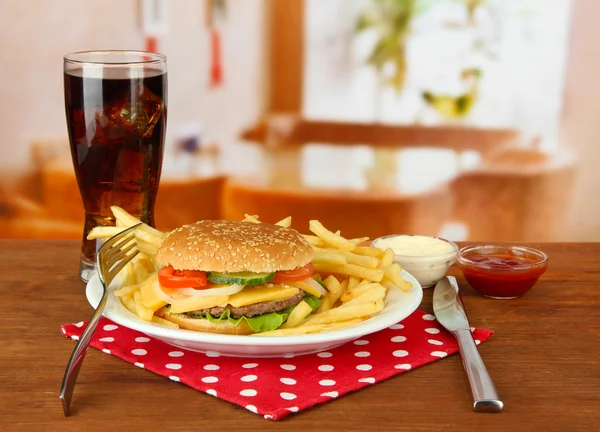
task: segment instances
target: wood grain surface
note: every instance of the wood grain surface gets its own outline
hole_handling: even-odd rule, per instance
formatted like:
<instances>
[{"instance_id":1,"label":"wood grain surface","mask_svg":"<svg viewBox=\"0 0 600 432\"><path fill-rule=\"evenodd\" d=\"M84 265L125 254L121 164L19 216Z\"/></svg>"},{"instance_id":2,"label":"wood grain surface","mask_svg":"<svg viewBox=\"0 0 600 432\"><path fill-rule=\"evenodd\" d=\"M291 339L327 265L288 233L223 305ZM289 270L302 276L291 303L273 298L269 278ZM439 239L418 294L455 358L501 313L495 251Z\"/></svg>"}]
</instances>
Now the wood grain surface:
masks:
<instances>
[{"instance_id":1,"label":"wood grain surface","mask_svg":"<svg viewBox=\"0 0 600 432\"><path fill-rule=\"evenodd\" d=\"M449 430L472 431L567 431L600 429L600 299L598 292L600 244L538 244L550 257L550 268L531 292L521 299L508 301L491 300L479 296L459 277L464 299L472 326L493 328L495 335L479 348L506 407L501 414L477 414L472 411L471 395L459 356L452 356L276 422L266 420L241 408L133 366L115 357L90 349L84 363L74 395L72 416L64 419L58 397L63 371L75 343L60 334L59 324L89 319L91 309L84 296L84 284L77 279L79 244L74 241L2 240L0 244L0 308L0 431L142 431L167 430L186 431L249 430L324 431L328 430L371 431L426 431ZM431 312L431 289L426 291L421 309Z\"/></svg>"}]
</instances>

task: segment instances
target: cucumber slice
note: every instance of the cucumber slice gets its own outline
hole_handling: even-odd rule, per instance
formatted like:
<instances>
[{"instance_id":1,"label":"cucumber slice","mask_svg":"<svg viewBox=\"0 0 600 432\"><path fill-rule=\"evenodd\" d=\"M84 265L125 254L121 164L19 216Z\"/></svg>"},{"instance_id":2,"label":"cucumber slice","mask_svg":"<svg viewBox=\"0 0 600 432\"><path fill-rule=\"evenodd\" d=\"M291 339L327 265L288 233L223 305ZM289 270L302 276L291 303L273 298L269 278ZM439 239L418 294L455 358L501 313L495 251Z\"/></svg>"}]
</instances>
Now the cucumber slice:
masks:
<instances>
[{"instance_id":1,"label":"cucumber slice","mask_svg":"<svg viewBox=\"0 0 600 432\"><path fill-rule=\"evenodd\" d=\"M208 280L214 283L221 284L235 284L248 286L249 285L258 285L266 283L274 279L275 273L260 273L246 272L226 273L210 272L208 275Z\"/></svg>"}]
</instances>

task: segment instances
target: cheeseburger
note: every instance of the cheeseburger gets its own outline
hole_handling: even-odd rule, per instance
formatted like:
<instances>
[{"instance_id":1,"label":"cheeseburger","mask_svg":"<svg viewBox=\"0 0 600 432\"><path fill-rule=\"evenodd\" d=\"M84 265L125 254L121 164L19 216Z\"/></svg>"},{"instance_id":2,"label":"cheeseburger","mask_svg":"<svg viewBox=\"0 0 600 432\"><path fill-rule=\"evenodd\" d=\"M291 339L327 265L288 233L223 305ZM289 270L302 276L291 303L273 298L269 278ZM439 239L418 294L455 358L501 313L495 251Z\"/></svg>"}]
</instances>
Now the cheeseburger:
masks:
<instances>
[{"instance_id":1,"label":"cheeseburger","mask_svg":"<svg viewBox=\"0 0 600 432\"><path fill-rule=\"evenodd\" d=\"M160 245L156 258L162 267L158 273L158 282L162 291L168 294L169 303L157 313L165 319L178 324L180 328L205 332L244 335L276 329L284 323L295 306L304 301L315 310L320 305L319 295L325 291L313 277L312 248L302 235L292 229L265 223L206 220L183 226L171 232Z\"/></svg>"}]
</instances>

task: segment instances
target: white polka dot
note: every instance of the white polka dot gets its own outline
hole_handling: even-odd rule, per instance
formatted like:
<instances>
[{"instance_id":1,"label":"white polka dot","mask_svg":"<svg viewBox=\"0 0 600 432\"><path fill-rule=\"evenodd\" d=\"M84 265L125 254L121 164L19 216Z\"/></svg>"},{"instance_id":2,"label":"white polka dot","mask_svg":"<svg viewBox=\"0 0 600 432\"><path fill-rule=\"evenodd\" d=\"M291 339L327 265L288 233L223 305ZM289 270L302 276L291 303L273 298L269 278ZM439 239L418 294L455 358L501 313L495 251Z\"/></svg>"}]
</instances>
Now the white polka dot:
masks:
<instances>
[{"instance_id":1,"label":"white polka dot","mask_svg":"<svg viewBox=\"0 0 600 432\"><path fill-rule=\"evenodd\" d=\"M242 367L248 369L257 367L259 365L256 363L245 363L247 364L243 364Z\"/></svg>"},{"instance_id":2,"label":"white polka dot","mask_svg":"<svg viewBox=\"0 0 600 432\"><path fill-rule=\"evenodd\" d=\"M143 363L135 362L134 365L140 368L144 368L144 364Z\"/></svg>"},{"instance_id":3,"label":"white polka dot","mask_svg":"<svg viewBox=\"0 0 600 432\"><path fill-rule=\"evenodd\" d=\"M372 369L372 366L368 364L363 364L356 366L356 369L362 371L368 371Z\"/></svg>"},{"instance_id":4,"label":"white polka dot","mask_svg":"<svg viewBox=\"0 0 600 432\"><path fill-rule=\"evenodd\" d=\"M321 394L320 396L336 398L339 394L337 391L332 391L330 392L326 392Z\"/></svg>"},{"instance_id":5,"label":"white polka dot","mask_svg":"<svg viewBox=\"0 0 600 432\"><path fill-rule=\"evenodd\" d=\"M107 354L111 354L111 351L108 349L102 349L103 352Z\"/></svg>"},{"instance_id":6,"label":"white polka dot","mask_svg":"<svg viewBox=\"0 0 600 432\"><path fill-rule=\"evenodd\" d=\"M213 364L208 364L203 367L204 370L212 370L210 371L219 370L220 368L220 366Z\"/></svg>"},{"instance_id":7,"label":"white polka dot","mask_svg":"<svg viewBox=\"0 0 600 432\"><path fill-rule=\"evenodd\" d=\"M294 385L296 384L296 380L289 378L280 378L280 380L283 384L290 385Z\"/></svg>"},{"instance_id":8,"label":"white polka dot","mask_svg":"<svg viewBox=\"0 0 600 432\"><path fill-rule=\"evenodd\" d=\"M257 408L253 405L246 405L245 408L250 411L256 414L257 414Z\"/></svg>"},{"instance_id":9,"label":"white polka dot","mask_svg":"<svg viewBox=\"0 0 600 432\"><path fill-rule=\"evenodd\" d=\"M240 380L244 382L251 382L257 380L257 375L246 375L240 378Z\"/></svg>"},{"instance_id":10,"label":"white polka dot","mask_svg":"<svg viewBox=\"0 0 600 432\"><path fill-rule=\"evenodd\" d=\"M274 417L270 414L265 414L263 417L268 420L272 419Z\"/></svg>"},{"instance_id":11,"label":"white polka dot","mask_svg":"<svg viewBox=\"0 0 600 432\"><path fill-rule=\"evenodd\" d=\"M375 383L375 378L371 377L367 377L369 378L361 378L357 381L362 382L364 382L372 384Z\"/></svg>"},{"instance_id":12,"label":"white polka dot","mask_svg":"<svg viewBox=\"0 0 600 432\"><path fill-rule=\"evenodd\" d=\"M283 364L279 366L281 367L281 368L288 371L291 371L296 369L296 367L295 365L287 364Z\"/></svg>"},{"instance_id":13,"label":"white polka dot","mask_svg":"<svg viewBox=\"0 0 600 432\"><path fill-rule=\"evenodd\" d=\"M481 341L477 339L475 339L475 344L478 345L482 342Z\"/></svg>"},{"instance_id":14,"label":"white polka dot","mask_svg":"<svg viewBox=\"0 0 600 432\"><path fill-rule=\"evenodd\" d=\"M394 368L397 369L410 370L412 366L409 364L397 364L399 365L395 365Z\"/></svg>"},{"instance_id":15,"label":"white polka dot","mask_svg":"<svg viewBox=\"0 0 600 432\"><path fill-rule=\"evenodd\" d=\"M442 358L447 356L447 353L442 351L434 351L430 353L431 356L438 357Z\"/></svg>"},{"instance_id":16,"label":"white polka dot","mask_svg":"<svg viewBox=\"0 0 600 432\"><path fill-rule=\"evenodd\" d=\"M217 391L213 389L210 389L206 390L206 393L212 396L216 397L217 395Z\"/></svg>"},{"instance_id":17,"label":"white polka dot","mask_svg":"<svg viewBox=\"0 0 600 432\"><path fill-rule=\"evenodd\" d=\"M169 379L176 382L180 382L180 378L176 376L169 376Z\"/></svg>"},{"instance_id":18,"label":"white polka dot","mask_svg":"<svg viewBox=\"0 0 600 432\"><path fill-rule=\"evenodd\" d=\"M436 334L440 333L440 330L436 328L426 328L425 331L430 334Z\"/></svg>"},{"instance_id":19,"label":"white polka dot","mask_svg":"<svg viewBox=\"0 0 600 432\"><path fill-rule=\"evenodd\" d=\"M360 351L353 354L357 357L366 357L370 356L370 352L364 351Z\"/></svg>"},{"instance_id":20,"label":"white polka dot","mask_svg":"<svg viewBox=\"0 0 600 432\"><path fill-rule=\"evenodd\" d=\"M220 352L212 351L208 351L204 354L208 357L219 357L221 356Z\"/></svg>"},{"instance_id":21,"label":"white polka dot","mask_svg":"<svg viewBox=\"0 0 600 432\"><path fill-rule=\"evenodd\" d=\"M245 389L239 392L241 396L252 397L256 396L258 392L254 389Z\"/></svg>"},{"instance_id":22,"label":"white polka dot","mask_svg":"<svg viewBox=\"0 0 600 432\"><path fill-rule=\"evenodd\" d=\"M145 343L150 341L150 339L146 337L137 337L136 336L135 341L141 343Z\"/></svg>"},{"instance_id":23,"label":"white polka dot","mask_svg":"<svg viewBox=\"0 0 600 432\"><path fill-rule=\"evenodd\" d=\"M115 339L112 337L106 337L104 338L100 338L99 341L102 342L114 342Z\"/></svg>"},{"instance_id":24,"label":"white polka dot","mask_svg":"<svg viewBox=\"0 0 600 432\"><path fill-rule=\"evenodd\" d=\"M366 345L370 342L367 340L357 340L353 342L356 345L363 346L361 345Z\"/></svg>"},{"instance_id":25,"label":"white polka dot","mask_svg":"<svg viewBox=\"0 0 600 432\"><path fill-rule=\"evenodd\" d=\"M404 336L395 336L391 338L391 341L394 342L398 343L400 342L404 342L406 341L406 337Z\"/></svg>"},{"instance_id":26,"label":"white polka dot","mask_svg":"<svg viewBox=\"0 0 600 432\"><path fill-rule=\"evenodd\" d=\"M474 327L470 327L470 331L473 332L475 331L475 328Z\"/></svg>"},{"instance_id":27,"label":"white polka dot","mask_svg":"<svg viewBox=\"0 0 600 432\"><path fill-rule=\"evenodd\" d=\"M77 328L81 328L84 324L84 322L82 321L79 322L74 324L74 326L79 327Z\"/></svg>"},{"instance_id":28,"label":"white polka dot","mask_svg":"<svg viewBox=\"0 0 600 432\"><path fill-rule=\"evenodd\" d=\"M443 342L439 341L440 340L428 339L428 343L432 344L433 345L443 345Z\"/></svg>"},{"instance_id":29,"label":"white polka dot","mask_svg":"<svg viewBox=\"0 0 600 432\"><path fill-rule=\"evenodd\" d=\"M64 327L60 327L62 328L60 329L62 333L66 335L66 329Z\"/></svg>"},{"instance_id":30,"label":"white polka dot","mask_svg":"<svg viewBox=\"0 0 600 432\"><path fill-rule=\"evenodd\" d=\"M422 316L422 319L427 321L431 321L435 320L435 316L434 316L430 314L426 314Z\"/></svg>"},{"instance_id":31,"label":"white polka dot","mask_svg":"<svg viewBox=\"0 0 600 432\"><path fill-rule=\"evenodd\" d=\"M200 380L203 382L206 383L215 383L219 381L217 377L211 376L207 376L209 377L204 377Z\"/></svg>"},{"instance_id":32,"label":"white polka dot","mask_svg":"<svg viewBox=\"0 0 600 432\"><path fill-rule=\"evenodd\" d=\"M79 336L75 335L72 335L71 338L73 340L79 340Z\"/></svg>"},{"instance_id":33,"label":"white polka dot","mask_svg":"<svg viewBox=\"0 0 600 432\"><path fill-rule=\"evenodd\" d=\"M391 326L388 328L394 330L403 329L404 327L404 325L400 324L395 324Z\"/></svg>"},{"instance_id":34,"label":"white polka dot","mask_svg":"<svg viewBox=\"0 0 600 432\"><path fill-rule=\"evenodd\" d=\"M299 411L299 408L297 407L290 407L285 409L289 410L287 411L293 412L294 412L294 413Z\"/></svg>"},{"instance_id":35,"label":"white polka dot","mask_svg":"<svg viewBox=\"0 0 600 432\"><path fill-rule=\"evenodd\" d=\"M167 354L171 357L180 357L184 356L184 353L180 351L172 351Z\"/></svg>"},{"instance_id":36,"label":"white polka dot","mask_svg":"<svg viewBox=\"0 0 600 432\"><path fill-rule=\"evenodd\" d=\"M404 357L408 356L408 352L405 350L396 350L391 354L396 357Z\"/></svg>"},{"instance_id":37,"label":"white polka dot","mask_svg":"<svg viewBox=\"0 0 600 432\"><path fill-rule=\"evenodd\" d=\"M333 380L327 379L325 380L318 381L321 386L332 386L336 384L337 383Z\"/></svg>"},{"instance_id":38,"label":"white polka dot","mask_svg":"<svg viewBox=\"0 0 600 432\"><path fill-rule=\"evenodd\" d=\"M103 329L106 331L112 331L117 329L118 327L118 326L110 324L106 325L104 325Z\"/></svg>"},{"instance_id":39,"label":"white polka dot","mask_svg":"<svg viewBox=\"0 0 600 432\"><path fill-rule=\"evenodd\" d=\"M135 355L142 356L147 354L147 351L143 349L135 349L130 352Z\"/></svg>"},{"instance_id":40,"label":"white polka dot","mask_svg":"<svg viewBox=\"0 0 600 432\"><path fill-rule=\"evenodd\" d=\"M280 395L280 397L286 400L293 400L297 398L297 397L295 394L287 392L281 392Z\"/></svg>"},{"instance_id":41,"label":"white polka dot","mask_svg":"<svg viewBox=\"0 0 600 432\"><path fill-rule=\"evenodd\" d=\"M329 352L321 352L317 354L318 357L323 358L329 358L333 356L333 354Z\"/></svg>"},{"instance_id":42,"label":"white polka dot","mask_svg":"<svg viewBox=\"0 0 600 432\"><path fill-rule=\"evenodd\" d=\"M172 370L178 370L182 368L182 364L170 363L165 365L166 368Z\"/></svg>"},{"instance_id":43,"label":"white polka dot","mask_svg":"<svg viewBox=\"0 0 600 432\"><path fill-rule=\"evenodd\" d=\"M334 366L330 365L321 365L317 368L321 371L326 372L334 370Z\"/></svg>"},{"instance_id":44,"label":"white polka dot","mask_svg":"<svg viewBox=\"0 0 600 432\"><path fill-rule=\"evenodd\" d=\"M291 353L286 353L285 355L284 353L282 357L285 358L294 358L295 356L295 354Z\"/></svg>"}]
</instances>

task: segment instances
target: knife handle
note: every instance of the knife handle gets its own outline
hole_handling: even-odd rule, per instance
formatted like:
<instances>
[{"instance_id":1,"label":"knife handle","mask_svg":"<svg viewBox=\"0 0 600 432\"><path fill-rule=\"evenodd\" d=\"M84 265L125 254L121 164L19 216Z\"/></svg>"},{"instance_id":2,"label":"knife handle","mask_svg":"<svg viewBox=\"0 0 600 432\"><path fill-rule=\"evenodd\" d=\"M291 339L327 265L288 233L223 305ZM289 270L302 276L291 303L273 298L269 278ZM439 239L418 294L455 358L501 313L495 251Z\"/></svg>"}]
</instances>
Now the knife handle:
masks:
<instances>
[{"instance_id":1,"label":"knife handle","mask_svg":"<svg viewBox=\"0 0 600 432\"><path fill-rule=\"evenodd\" d=\"M458 330L453 332L458 342L464 368L466 372L472 392L474 401L473 409L478 412L500 412L503 408L503 403L500 399L493 382L478 351L470 330Z\"/></svg>"}]
</instances>

